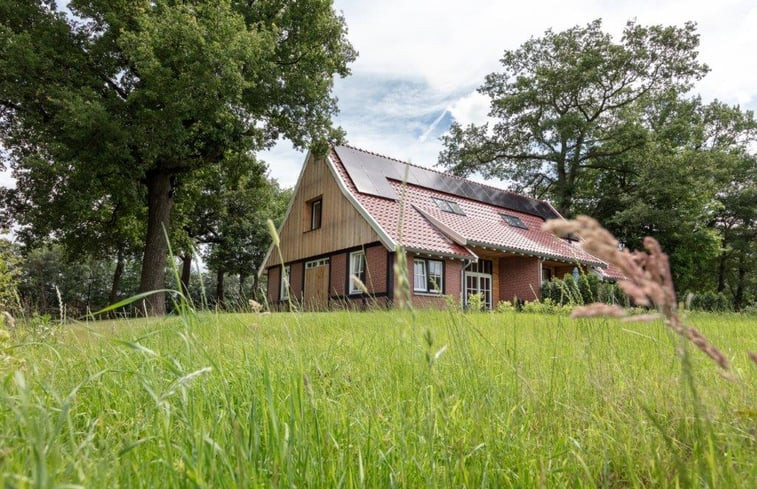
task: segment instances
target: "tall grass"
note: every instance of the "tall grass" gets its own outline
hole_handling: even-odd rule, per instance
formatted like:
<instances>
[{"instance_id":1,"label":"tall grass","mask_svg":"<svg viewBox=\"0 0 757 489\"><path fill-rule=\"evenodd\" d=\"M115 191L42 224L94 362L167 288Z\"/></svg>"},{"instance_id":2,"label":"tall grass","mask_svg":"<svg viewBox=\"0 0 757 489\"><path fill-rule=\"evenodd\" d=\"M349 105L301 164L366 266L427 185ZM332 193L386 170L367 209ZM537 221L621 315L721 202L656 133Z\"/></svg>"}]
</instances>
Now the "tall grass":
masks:
<instances>
[{"instance_id":1,"label":"tall grass","mask_svg":"<svg viewBox=\"0 0 757 489\"><path fill-rule=\"evenodd\" d=\"M735 381L725 381L704 355L676 356L670 352L687 345L660 323L634 324L602 319L571 319L533 314L469 314L425 311L357 313L347 311L331 313L256 315L188 314L174 318L78 324L45 341L17 336L7 351L13 360L2 368L0 392L0 478L5 487L570 487L753 487L757 477L754 460L757 443L757 370L743 351L757 348L755 319L737 315L697 315L692 318L731 360ZM690 372L697 389L690 389L682 372Z\"/></svg>"}]
</instances>

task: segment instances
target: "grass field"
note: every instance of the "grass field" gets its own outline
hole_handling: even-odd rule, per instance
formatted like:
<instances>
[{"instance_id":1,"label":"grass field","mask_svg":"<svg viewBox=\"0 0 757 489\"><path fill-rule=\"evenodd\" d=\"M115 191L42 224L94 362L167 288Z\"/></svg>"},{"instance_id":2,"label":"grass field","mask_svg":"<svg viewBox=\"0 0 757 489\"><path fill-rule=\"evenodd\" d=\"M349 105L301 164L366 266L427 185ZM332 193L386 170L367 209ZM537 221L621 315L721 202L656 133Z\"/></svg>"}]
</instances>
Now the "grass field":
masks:
<instances>
[{"instance_id":1,"label":"grass field","mask_svg":"<svg viewBox=\"0 0 757 489\"><path fill-rule=\"evenodd\" d=\"M445 312L321 313L317 314L223 315L203 314L157 321L139 320L61 326L53 337L28 334L11 340L10 357L0 371L0 475L4 487L542 487L757 487L757 366L747 357L747 350L757 351L757 318L737 315L694 315L689 319L732 360L732 380L723 379L715 364L698 351L688 349L660 323L643 324L518 313L467 315Z\"/></svg>"}]
</instances>

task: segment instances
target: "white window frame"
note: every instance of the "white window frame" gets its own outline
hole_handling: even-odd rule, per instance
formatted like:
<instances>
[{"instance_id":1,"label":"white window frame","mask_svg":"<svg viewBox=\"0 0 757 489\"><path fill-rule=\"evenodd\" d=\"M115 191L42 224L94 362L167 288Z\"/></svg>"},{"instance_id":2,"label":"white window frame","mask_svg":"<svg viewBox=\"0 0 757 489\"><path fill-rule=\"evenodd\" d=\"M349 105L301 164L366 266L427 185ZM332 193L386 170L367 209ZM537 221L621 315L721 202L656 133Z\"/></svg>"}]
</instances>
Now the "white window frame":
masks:
<instances>
[{"instance_id":1,"label":"white window frame","mask_svg":"<svg viewBox=\"0 0 757 489\"><path fill-rule=\"evenodd\" d=\"M413 286L415 292L428 292L427 277L426 260L424 259L414 258L413 276L414 282ZM423 274L419 274L418 272L419 264ZM419 278L422 277L422 280Z\"/></svg>"},{"instance_id":2,"label":"white window frame","mask_svg":"<svg viewBox=\"0 0 757 489\"><path fill-rule=\"evenodd\" d=\"M363 291L357 284L353 278L354 275L359 278L365 286L366 268L366 259L364 250L360 250L350 253L349 268L349 294L351 295L364 293ZM362 264L362 271L358 266ZM359 260L358 257L362 257Z\"/></svg>"},{"instance_id":3,"label":"white window frame","mask_svg":"<svg viewBox=\"0 0 757 489\"><path fill-rule=\"evenodd\" d=\"M436 260L420 258L414 258L413 267L413 290L416 292L439 295L443 294L444 268L444 262L441 260ZM430 274L431 263L438 263L440 267L439 281L434 280L436 288L435 289L431 283L431 272ZM422 275L418 274L418 265L420 265L423 271ZM418 279L421 275L423 277L422 281Z\"/></svg>"},{"instance_id":4,"label":"white window frame","mask_svg":"<svg viewBox=\"0 0 757 489\"><path fill-rule=\"evenodd\" d=\"M285 265L282 269L280 284L280 300L289 300L289 289L290 281L289 279L291 271L291 265Z\"/></svg>"}]
</instances>

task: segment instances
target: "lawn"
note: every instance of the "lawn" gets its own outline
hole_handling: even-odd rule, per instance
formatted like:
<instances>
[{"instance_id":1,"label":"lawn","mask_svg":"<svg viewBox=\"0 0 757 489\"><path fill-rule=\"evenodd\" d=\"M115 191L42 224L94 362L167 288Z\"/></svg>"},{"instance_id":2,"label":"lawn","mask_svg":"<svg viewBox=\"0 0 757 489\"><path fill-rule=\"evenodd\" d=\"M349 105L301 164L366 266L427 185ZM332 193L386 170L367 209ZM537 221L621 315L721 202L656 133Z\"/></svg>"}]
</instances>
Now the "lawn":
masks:
<instances>
[{"instance_id":1,"label":"lawn","mask_svg":"<svg viewBox=\"0 0 757 489\"><path fill-rule=\"evenodd\" d=\"M0 367L0 477L3 487L471 487L755 487L757 480L757 367L746 354L757 349L757 317L738 315L693 315L689 318L733 363L727 380L711 360L683 343L660 323L626 323L521 313L463 314L456 312L336 312L316 314L203 314L177 318L90 323L59 326L51 333L24 333L12 339L5 365Z\"/></svg>"}]
</instances>

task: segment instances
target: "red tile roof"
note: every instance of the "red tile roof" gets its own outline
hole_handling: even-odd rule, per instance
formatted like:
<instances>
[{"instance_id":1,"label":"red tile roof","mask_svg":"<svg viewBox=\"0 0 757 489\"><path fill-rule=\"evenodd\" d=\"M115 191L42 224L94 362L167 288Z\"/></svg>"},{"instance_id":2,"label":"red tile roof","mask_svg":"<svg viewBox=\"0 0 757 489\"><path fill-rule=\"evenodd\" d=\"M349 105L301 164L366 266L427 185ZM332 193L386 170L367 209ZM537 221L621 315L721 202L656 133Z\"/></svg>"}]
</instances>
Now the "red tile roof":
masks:
<instances>
[{"instance_id":1,"label":"red tile roof","mask_svg":"<svg viewBox=\"0 0 757 489\"><path fill-rule=\"evenodd\" d=\"M582 250L576 243L561 239L541 229L544 219L540 216L491 204L483 199L474 199L444 192L433 188L403 183L394 179L388 179L389 184L400 198L396 200L359 191L341 158L350 157L358 151L372 156L371 178L381 178L382 159L388 164L396 164L397 160L349 147L350 151L332 151L330 157L337 174L349 192L392 240L410 250L469 258L476 256L465 245L490 248L574 263L578 262L606 268L605 263ZM519 199L516 206L522 208L552 209L548 203L510 193L505 199ZM456 202L464 212L464 216L440 210L432 198L439 198ZM522 229L507 224L500 214L508 214L519 218L529 229ZM474 183L481 186L480 195L484 196L503 191L490 186ZM424 171L434 171L406 163L410 169L420 168ZM388 170L384 174L395 175ZM469 187L472 182L466 181Z\"/></svg>"}]
</instances>

